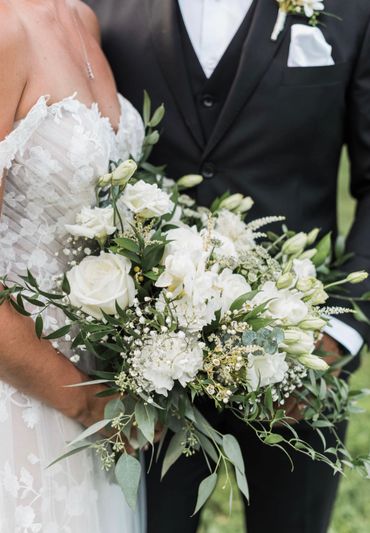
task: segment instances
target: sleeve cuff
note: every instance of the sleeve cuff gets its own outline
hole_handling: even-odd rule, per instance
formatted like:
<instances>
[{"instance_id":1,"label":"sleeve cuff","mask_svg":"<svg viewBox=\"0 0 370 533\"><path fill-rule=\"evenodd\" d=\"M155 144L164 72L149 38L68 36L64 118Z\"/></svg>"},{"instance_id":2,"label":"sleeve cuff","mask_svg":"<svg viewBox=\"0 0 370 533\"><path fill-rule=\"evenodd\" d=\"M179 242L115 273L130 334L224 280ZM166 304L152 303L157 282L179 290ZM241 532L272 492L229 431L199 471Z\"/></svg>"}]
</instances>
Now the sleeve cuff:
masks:
<instances>
[{"instance_id":1,"label":"sleeve cuff","mask_svg":"<svg viewBox=\"0 0 370 533\"><path fill-rule=\"evenodd\" d=\"M325 327L324 331L330 336L334 339L340 344L352 355L357 355L360 351L364 343L363 337L352 327L338 319L331 316L329 324Z\"/></svg>"}]
</instances>

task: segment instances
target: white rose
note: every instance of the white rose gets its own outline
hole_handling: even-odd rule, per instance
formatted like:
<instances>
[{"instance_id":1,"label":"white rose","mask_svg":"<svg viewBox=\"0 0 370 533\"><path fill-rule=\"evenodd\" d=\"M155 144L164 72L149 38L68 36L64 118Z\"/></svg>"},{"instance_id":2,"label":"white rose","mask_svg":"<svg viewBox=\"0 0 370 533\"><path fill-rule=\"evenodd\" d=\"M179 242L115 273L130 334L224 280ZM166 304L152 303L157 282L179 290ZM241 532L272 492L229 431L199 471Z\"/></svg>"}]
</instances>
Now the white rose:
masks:
<instances>
[{"instance_id":1,"label":"white rose","mask_svg":"<svg viewBox=\"0 0 370 533\"><path fill-rule=\"evenodd\" d=\"M313 263L310 259L294 259L293 262L293 270L296 275L299 279L304 279L313 277L314 279L316 276L316 269Z\"/></svg>"},{"instance_id":2,"label":"white rose","mask_svg":"<svg viewBox=\"0 0 370 533\"><path fill-rule=\"evenodd\" d=\"M238 297L251 291L251 286L247 282L243 276L239 274L235 274L229 269L224 269L220 275L219 275L217 283L221 291L221 297L222 307L221 312L223 316L229 309L231 305Z\"/></svg>"},{"instance_id":3,"label":"white rose","mask_svg":"<svg viewBox=\"0 0 370 533\"><path fill-rule=\"evenodd\" d=\"M113 315L116 313L116 302L123 309L131 305L135 296L136 291L133 279L129 273L131 269L131 262L125 257L108 253L101 252L100 256L93 256L85 257L80 263L67 273L67 278L69 282L71 291L69 297L72 305L80 308L86 313L98 319L103 319L103 310L106 314Z\"/></svg>"},{"instance_id":4,"label":"white rose","mask_svg":"<svg viewBox=\"0 0 370 533\"><path fill-rule=\"evenodd\" d=\"M174 205L167 193L163 191L155 184L149 184L141 180L134 185L128 184L125 189L122 198L123 203L134 213L143 218L150 218L159 217L172 212Z\"/></svg>"},{"instance_id":5,"label":"white rose","mask_svg":"<svg viewBox=\"0 0 370 533\"><path fill-rule=\"evenodd\" d=\"M289 368L285 359L287 355L284 353L278 353L274 354L269 354L254 356L256 355L250 354L249 358L249 362L247 370L247 377L250 389L254 391L258 390L259 387L264 387L282 382Z\"/></svg>"},{"instance_id":6,"label":"white rose","mask_svg":"<svg viewBox=\"0 0 370 533\"><path fill-rule=\"evenodd\" d=\"M77 216L75 225L65 225L66 230L72 235L78 237L85 237L91 239L104 239L109 235L113 234L117 229L114 224L114 211L112 207L100 208L97 207L93 208L84 207Z\"/></svg>"},{"instance_id":7,"label":"white rose","mask_svg":"<svg viewBox=\"0 0 370 533\"><path fill-rule=\"evenodd\" d=\"M184 387L195 378L197 374L203 365L203 351L199 343L191 339L184 338L176 333L164 334L151 338L144 342L140 355L134 357L134 367L150 385L150 390L167 397L168 391L172 391L176 380Z\"/></svg>"}]
</instances>

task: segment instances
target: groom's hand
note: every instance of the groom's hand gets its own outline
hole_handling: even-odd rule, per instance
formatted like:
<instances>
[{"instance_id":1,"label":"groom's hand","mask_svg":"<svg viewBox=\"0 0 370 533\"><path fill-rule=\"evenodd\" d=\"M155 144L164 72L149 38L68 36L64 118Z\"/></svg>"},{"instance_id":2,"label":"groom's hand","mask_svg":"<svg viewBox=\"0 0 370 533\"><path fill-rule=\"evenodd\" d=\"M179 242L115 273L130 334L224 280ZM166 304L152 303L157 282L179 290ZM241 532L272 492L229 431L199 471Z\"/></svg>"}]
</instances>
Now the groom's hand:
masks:
<instances>
[{"instance_id":1,"label":"groom's hand","mask_svg":"<svg viewBox=\"0 0 370 533\"><path fill-rule=\"evenodd\" d=\"M335 363L344 355L341 347L335 339L326 334L324 334L317 347L320 351L328 354L323 359L330 365ZM285 402L284 408L290 424L294 424L303 419L304 415L303 415L306 405L293 396L292 396ZM340 374L340 370L338 369L332 371L336 377Z\"/></svg>"}]
</instances>

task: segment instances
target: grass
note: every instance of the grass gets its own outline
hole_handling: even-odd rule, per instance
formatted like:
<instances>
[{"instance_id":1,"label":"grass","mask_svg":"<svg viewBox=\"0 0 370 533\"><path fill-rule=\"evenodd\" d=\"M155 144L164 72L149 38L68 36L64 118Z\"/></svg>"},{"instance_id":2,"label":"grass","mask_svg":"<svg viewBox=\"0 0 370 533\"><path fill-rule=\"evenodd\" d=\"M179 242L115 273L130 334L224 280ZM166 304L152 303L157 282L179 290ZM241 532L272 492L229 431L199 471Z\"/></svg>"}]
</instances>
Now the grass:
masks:
<instances>
[{"instance_id":1,"label":"grass","mask_svg":"<svg viewBox=\"0 0 370 533\"><path fill-rule=\"evenodd\" d=\"M359 475L353 472L348 472L342 481L329 533L370 533L370 481L362 479ZM228 510L228 494L222 490L223 479L221 479L215 492L203 512L199 533L240 533L244 532L243 525L242 505L239 498L235 501L233 512L230 517ZM366 454L370 449L370 398L363 399L363 405L367 412L363 414L354 415L350 425L348 440L348 445L353 454ZM348 161L344 154L341 169L339 189L339 219L341 232L345 234L349 229L353 216L355 204L349 193ZM363 353L363 366L352 378L353 388L370 388L370 354Z\"/></svg>"}]
</instances>

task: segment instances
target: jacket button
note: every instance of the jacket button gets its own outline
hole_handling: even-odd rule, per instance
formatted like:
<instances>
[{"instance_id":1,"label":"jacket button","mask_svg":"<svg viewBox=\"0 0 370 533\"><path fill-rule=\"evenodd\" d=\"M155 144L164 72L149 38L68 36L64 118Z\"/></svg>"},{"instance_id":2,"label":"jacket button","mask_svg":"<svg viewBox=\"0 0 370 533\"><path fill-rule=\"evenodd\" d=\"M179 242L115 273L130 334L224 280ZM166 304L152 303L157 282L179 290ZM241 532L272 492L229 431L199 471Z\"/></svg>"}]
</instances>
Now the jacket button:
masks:
<instances>
[{"instance_id":1,"label":"jacket button","mask_svg":"<svg viewBox=\"0 0 370 533\"><path fill-rule=\"evenodd\" d=\"M210 162L206 162L203 166L201 172L204 178L207 179L212 179L215 175L215 168L214 164Z\"/></svg>"},{"instance_id":2,"label":"jacket button","mask_svg":"<svg viewBox=\"0 0 370 533\"><path fill-rule=\"evenodd\" d=\"M202 96L201 101L203 107L209 109L213 108L213 107L215 103L214 97L211 95L207 94Z\"/></svg>"}]
</instances>

